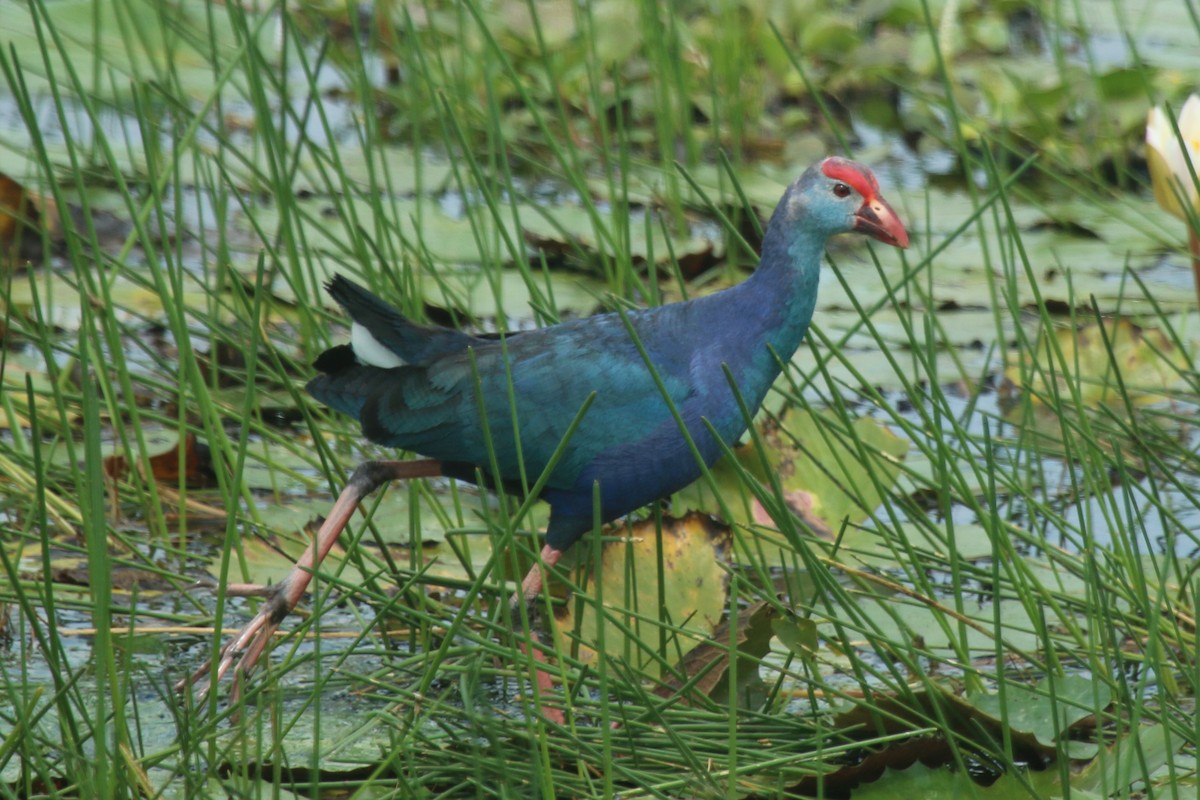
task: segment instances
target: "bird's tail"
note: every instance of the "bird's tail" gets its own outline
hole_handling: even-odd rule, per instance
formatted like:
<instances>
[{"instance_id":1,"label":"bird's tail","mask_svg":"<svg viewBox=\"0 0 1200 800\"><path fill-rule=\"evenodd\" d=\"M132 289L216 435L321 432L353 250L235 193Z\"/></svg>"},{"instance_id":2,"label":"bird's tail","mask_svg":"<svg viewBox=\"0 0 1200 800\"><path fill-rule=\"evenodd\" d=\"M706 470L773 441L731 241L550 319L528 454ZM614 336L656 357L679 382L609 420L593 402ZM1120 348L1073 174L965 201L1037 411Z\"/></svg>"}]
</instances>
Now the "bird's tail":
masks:
<instances>
[{"instance_id":1,"label":"bird's tail","mask_svg":"<svg viewBox=\"0 0 1200 800\"><path fill-rule=\"evenodd\" d=\"M373 348L376 344L383 349L379 359L363 358L369 354L359 353L360 361L380 361L379 366L391 366L393 357L397 363L424 365L444 356L463 351L477 341L474 337L456 330L435 326L421 325L410 320L393 307L366 289L340 275L334 275L327 287L330 295L347 313L365 335L358 344Z\"/></svg>"}]
</instances>

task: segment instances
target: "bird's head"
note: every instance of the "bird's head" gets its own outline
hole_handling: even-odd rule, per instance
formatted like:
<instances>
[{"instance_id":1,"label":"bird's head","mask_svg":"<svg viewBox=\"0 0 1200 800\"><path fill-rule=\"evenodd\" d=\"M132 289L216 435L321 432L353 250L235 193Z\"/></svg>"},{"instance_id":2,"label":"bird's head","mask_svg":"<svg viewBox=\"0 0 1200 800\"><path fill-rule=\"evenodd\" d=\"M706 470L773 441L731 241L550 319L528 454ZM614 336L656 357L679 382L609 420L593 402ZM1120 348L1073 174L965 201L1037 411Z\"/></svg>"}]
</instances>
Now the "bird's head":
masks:
<instances>
[{"instance_id":1,"label":"bird's head","mask_svg":"<svg viewBox=\"0 0 1200 800\"><path fill-rule=\"evenodd\" d=\"M810 167L790 188L782 205L790 218L799 223L817 228L827 235L846 232L858 232L890 245L907 248L909 243L908 234L895 212L879 193L878 181L870 169L854 161L839 157L829 157Z\"/></svg>"}]
</instances>

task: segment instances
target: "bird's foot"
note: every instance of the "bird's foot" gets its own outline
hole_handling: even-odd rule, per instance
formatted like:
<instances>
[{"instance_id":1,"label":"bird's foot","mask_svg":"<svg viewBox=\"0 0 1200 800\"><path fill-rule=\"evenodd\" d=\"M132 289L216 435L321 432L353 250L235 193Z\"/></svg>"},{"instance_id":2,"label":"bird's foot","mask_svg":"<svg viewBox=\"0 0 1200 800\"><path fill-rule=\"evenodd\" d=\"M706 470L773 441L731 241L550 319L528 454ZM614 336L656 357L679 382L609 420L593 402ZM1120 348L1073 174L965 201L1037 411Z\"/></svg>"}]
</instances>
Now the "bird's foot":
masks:
<instances>
[{"instance_id":1,"label":"bird's foot","mask_svg":"<svg viewBox=\"0 0 1200 800\"><path fill-rule=\"evenodd\" d=\"M354 471L316 535L314 543L298 560L286 579L274 586L266 587L250 584L232 584L225 587L226 596L261 596L267 598L261 610L219 653L214 677L201 696L234 668L234 682L230 700L236 700L240 692L240 682L258 661L270 639L281 623L296 606L312 581L316 568L321 564L354 512L362 498L379 487L393 480L440 476L441 463L434 460L413 461L369 461L359 465ZM214 668L210 661L176 685L176 691L183 692L196 684ZM218 584L211 579L201 579L194 587L214 587Z\"/></svg>"},{"instance_id":2,"label":"bird's foot","mask_svg":"<svg viewBox=\"0 0 1200 800\"><path fill-rule=\"evenodd\" d=\"M267 597L267 601L251 621L227 643L223 646L218 654L215 669L212 661L207 661L188 677L175 684L176 692L182 692L198 684L212 671L213 676L208 685L200 689L197 699L203 699L209 690L218 683L233 669L234 676L230 694L230 703L235 705L240 695L241 683L257 663L274 633L296 604L290 600L293 593L288 590L289 579L270 587L251 584L233 584L226 587L226 595ZM208 581L197 581L196 587L206 586Z\"/></svg>"}]
</instances>

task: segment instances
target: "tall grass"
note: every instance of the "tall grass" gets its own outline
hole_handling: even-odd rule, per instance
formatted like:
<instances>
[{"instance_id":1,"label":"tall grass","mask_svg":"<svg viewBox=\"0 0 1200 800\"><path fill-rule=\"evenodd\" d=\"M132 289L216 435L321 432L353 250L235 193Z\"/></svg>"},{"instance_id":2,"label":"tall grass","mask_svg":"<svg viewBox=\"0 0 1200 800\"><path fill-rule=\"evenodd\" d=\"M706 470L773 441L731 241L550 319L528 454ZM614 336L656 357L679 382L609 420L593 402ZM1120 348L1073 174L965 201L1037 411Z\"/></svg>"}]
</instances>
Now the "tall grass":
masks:
<instances>
[{"instance_id":1,"label":"tall grass","mask_svg":"<svg viewBox=\"0 0 1200 800\"><path fill-rule=\"evenodd\" d=\"M366 796L833 796L862 753L893 753L927 733L944 741L956 772L993 771L1017 797L1195 786L1195 530L1200 529L1195 362L1174 361L1153 405L1129 381L1113 315L1130 307L1183 353L1195 330L1133 270L1124 270L1114 299L1043 285L1047 265L1028 249L1027 208L1054 213L1061 190L1110 209L1132 228L1160 232L1141 204L1120 202L1141 180L1126 155L1115 161L1119 180L985 125L963 100L955 53L941 50L949 21L924 4L912 38L931 47L934 79L911 93L947 123L933 132L958 166L966 209L947 227L921 191L888 190L923 236L900 262L837 251L824 288L841 288L855 312L849 325L816 325L770 403L768 417L811 411L812 428L791 444L836 453L829 475L860 469L863 521L818 538L794 515L783 480L730 457L731 482L709 476L726 519L757 502L776 523L736 525L727 614L762 603L779 634L771 652L727 658L729 696L658 692L620 656L589 662L569 648L555 652L567 725L543 722L526 687L530 619L509 620L505 597L538 552L533 504L430 483L391 487L348 532L345 557L318 574L305 616L295 615L237 704L224 689L176 698L171 685L208 658L250 609L241 601L187 589L207 558L220 583L254 578L258 538L295 556L309 538L272 511L339 489L356 461L375 455L352 421L315 406L301 389L312 357L344 335L345 322L322 298L321 282L334 270L354 276L419 319L480 283L487 301L450 308L454 324L506 327L557 322L566 292L592 285L595 309L655 303L737 277L750 249L741 223L774 202L760 182L782 170L751 160L749 145L778 121L746 73L782 82L827 140L846 140L845 117L820 87L850 81L829 40L805 33L827 59L814 61L792 43L803 33L747 4L722 3L708 25L656 3L629 4L638 56L627 51L608 6L567 4L571 26L537 4L506 8L528 18L523 39L487 4L376 6L363 18L315 6L294 15L252 14L237 3L172 6L119 0L79 21L38 0L18 11L35 42L0 54L8 95L23 124L3 143L43 199L81 211L56 260L4 276L7 330L25 349L0 353L2 600L15 635L0 663L0 796L273 796L279 791ZM954 315L938 313L947 251L975 239L985 268L990 326L983 356L960 348ZM629 646L663 660L690 634L684 621L621 607L600 582L563 576L576 606L643 633ZM159 440L194 435L210 449L214 487L108 474L105 454L144 465ZM1077 729L1098 741L1091 773L1070 768L1078 747L1056 722L1043 745L1055 759L1048 775L1029 771L1025 688L1034 684L1056 720L1094 718ZM689 281L673 249L697 212L722 223L729 265ZM869 415L911 443L897 479L854 422ZM1050 330L1090 324L1110 368L1092 375ZM450 578L420 556L426 529L441 529L458 564ZM542 215L562 231L560 252L533 251L520 235L534 220ZM955 692L999 697L994 729L962 711ZM480 262L457 272L440 253L467 237ZM1001 409L992 386L1007 364L1017 391L1011 408ZM594 563L616 527L576 548ZM585 227L560 224L556 206L576 206ZM630 563L632 586L665 566ZM353 632L347 641L317 632L335 619ZM758 695L735 687L754 670L765 679ZM786 646L787 631L812 631L812 646ZM846 20L824 6L833 37ZM1049 8L1046 19L1070 18L1070 4ZM243 357L219 363L229 344Z\"/></svg>"}]
</instances>

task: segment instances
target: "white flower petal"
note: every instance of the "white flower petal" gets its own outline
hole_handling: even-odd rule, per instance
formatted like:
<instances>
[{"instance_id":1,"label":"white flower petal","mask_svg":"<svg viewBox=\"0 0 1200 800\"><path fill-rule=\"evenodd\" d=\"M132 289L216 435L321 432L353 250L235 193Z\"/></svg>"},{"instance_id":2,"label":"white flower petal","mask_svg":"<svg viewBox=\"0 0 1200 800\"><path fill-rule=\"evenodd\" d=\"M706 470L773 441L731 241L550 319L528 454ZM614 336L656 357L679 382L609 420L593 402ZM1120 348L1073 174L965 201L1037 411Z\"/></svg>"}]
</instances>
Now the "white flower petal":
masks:
<instances>
[{"instance_id":1,"label":"white flower petal","mask_svg":"<svg viewBox=\"0 0 1200 800\"><path fill-rule=\"evenodd\" d=\"M1146 128L1146 143L1161 153L1164 147L1164 143L1169 140L1170 127L1169 122L1164 112L1158 107L1152 107L1148 114Z\"/></svg>"},{"instance_id":2,"label":"white flower petal","mask_svg":"<svg viewBox=\"0 0 1200 800\"><path fill-rule=\"evenodd\" d=\"M1179 137L1166 113L1159 107L1152 108L1147 117L1146 144L1161 156L1174 183L1183 190L1191 205L1196 206L1199 196L1188 162L1190 157L1192 168L1200 171L1200 95L1192 94L1186 100L1177 117ZM1158 180L1167 177L1151 175Z\"/></svg>"},{"instance_id":3,"label":"white flower petal","mask_svg":"<svg viewBox=\"0 0 1200 800\"><path fill-rule=\"evenodd\" d=\"M1187 98L1178 116L1179 127L1185 138L1192 139L1200 135L1200 95L1192 94Z\"/></svg>"}]
</instances>

